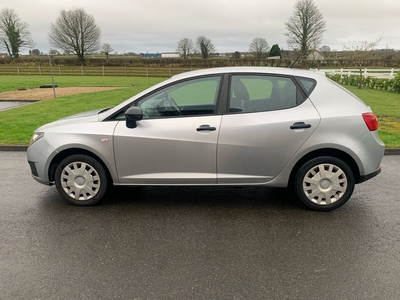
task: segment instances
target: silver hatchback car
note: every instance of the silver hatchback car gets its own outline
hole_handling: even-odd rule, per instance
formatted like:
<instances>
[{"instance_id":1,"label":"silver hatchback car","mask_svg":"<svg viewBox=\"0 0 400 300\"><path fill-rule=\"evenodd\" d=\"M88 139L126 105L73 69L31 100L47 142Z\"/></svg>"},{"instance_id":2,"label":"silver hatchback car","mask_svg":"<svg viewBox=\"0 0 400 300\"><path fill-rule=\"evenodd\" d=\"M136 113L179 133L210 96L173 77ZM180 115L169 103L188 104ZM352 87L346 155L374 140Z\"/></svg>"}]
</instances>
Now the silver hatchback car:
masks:
<instances>
[{"instance_id":1,"label":"silver hatchback car","mask_svg":"<svg viewBox=\"0 0 400 300\"><path fill-rule=\"evenodd\" d=\"M46 185L55 184L62 197L70 203L77 205L93 205L103 198L109 185L153 186L160 185L196 185L293 187L295 194L305 205L314 210L329 211L340 207L351 197L355 185L380 174L380 165L384 152L384 146L377 133L378 121L368 106L348 91L325 77L324 73L292 69L257 67L233 67L202 70L177 75L140 93L115 107L76 115L42 126L34 132L27 155L33 178Z\"/></svg>"}]
</instances>

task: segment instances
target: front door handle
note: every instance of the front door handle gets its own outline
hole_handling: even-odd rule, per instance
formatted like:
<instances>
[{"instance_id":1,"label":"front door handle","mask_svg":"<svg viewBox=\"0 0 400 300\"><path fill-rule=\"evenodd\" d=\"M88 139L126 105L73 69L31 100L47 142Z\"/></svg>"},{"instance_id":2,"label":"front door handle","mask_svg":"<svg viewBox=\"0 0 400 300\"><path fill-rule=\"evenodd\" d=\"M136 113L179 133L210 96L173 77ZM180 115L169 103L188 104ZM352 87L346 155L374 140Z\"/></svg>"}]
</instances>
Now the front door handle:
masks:
<instances>
[{"instance_id":1,"label":"front door handle","mask_svg":"<svg viewBox=\"0 0 400 300\"><path fill-rule=\"evenodd\" d=\"M195 130L200 131L215 131L216 129L216 127L210 127L210 125L202 125Z\"/></svg>"},{"instance_id":2,"label":"front door handle","mask_svg":"<svg viewBox=\"0 0 400 300\"><path fill-rule=\"evenodd\" d=\"M294 123L291 127L290 125L290 129L304 129L311 128L311 124L306 124L303 122L298 122Z\"/></svg>"}]
</instances>

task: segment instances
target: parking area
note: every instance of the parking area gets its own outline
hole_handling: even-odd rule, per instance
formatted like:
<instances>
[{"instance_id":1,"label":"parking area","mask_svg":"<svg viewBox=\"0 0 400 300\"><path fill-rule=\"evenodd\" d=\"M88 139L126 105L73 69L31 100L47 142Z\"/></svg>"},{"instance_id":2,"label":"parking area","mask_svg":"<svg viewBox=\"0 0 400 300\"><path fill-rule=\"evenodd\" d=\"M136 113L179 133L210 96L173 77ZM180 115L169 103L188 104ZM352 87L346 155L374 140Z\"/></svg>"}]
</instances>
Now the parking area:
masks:
<instances>
[{"instance_id":1,"label":"parking area","mask_svg":"<svg viewBox=\"0 0 400 300\"><path fill-rule=\"evenodd\" d=\"M24 152L0 152L0 299L7 299L274 299L400 299L400 171L400 156L385 156L382 165L383 171L378 177L356 187L353 197L342 207L330 213L312 212L299 205L287 190L265 188L185 187L114 188L113 193L98 206L88 207L76 207L65 203L53 187L42 186L31 178Z\"/></svg>"}]
</instances>

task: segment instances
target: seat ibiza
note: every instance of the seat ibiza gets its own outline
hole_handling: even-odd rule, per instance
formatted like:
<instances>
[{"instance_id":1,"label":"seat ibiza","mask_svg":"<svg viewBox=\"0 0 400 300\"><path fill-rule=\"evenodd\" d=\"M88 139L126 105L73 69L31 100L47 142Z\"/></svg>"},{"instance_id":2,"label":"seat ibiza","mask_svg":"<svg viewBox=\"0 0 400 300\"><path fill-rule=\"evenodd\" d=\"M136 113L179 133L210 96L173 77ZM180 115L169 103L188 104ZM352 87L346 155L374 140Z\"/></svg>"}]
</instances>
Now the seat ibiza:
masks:
<instances>
[{"instance_id":1,"label":"seat ibiza","mask_svg":"<svg viewBox=\"0 0 400 300\"><path fill-rule=\"evenodd\" d=\"M378 121L368 106L355 96L326 77L321 72L267 67L231 67L195 71L177 75L138 94L115 107L76 115L40 127L33 134L27 156L33 178L46 185L55 185L62 197L70 203L77 205L93 205L102 199L110 185L153 186L167 185L292 187L297 197L309 208L322 211L330 211L343 205L352 195L355 185L380 174L380 165L384 152L384 146L377 133Z\"/></svg>"}]
</instances>

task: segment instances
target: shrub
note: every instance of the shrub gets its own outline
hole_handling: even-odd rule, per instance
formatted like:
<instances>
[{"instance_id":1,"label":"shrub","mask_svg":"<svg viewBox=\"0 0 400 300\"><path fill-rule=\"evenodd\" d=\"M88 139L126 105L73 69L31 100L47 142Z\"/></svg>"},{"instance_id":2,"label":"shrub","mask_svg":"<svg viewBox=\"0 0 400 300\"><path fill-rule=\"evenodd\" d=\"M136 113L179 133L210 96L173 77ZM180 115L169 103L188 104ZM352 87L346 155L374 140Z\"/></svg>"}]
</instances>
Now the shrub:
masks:
<instances>
[{"instance_id":1,"label":"shrub","mask_svg":"<svg viewBox=\"0 0 400 300\"><path fill-rule=\"evenodd\" d=\"M400 71L395 78L391 79L385 79L369 77L363 77L362 82L362 87L366 87L368 88L380 90L393 92L400 93ZM333 75L328 74L327 77L338 83L343 85L358 86L359 82L359 75L353 75L347 76L349 75L331 74Z\"/></svg>"}]
</instances>

